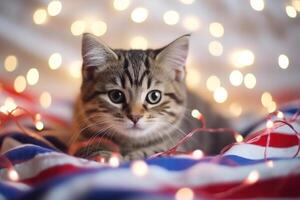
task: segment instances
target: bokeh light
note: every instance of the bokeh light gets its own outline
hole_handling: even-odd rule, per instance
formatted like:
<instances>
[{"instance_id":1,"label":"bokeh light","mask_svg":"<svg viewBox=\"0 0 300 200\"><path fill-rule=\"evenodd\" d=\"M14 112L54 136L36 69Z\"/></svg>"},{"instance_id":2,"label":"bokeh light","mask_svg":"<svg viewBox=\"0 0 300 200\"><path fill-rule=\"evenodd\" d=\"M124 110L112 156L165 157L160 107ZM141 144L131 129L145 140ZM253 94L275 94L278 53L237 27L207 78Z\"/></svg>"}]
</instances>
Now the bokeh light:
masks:
<instances>
[{"instance_id":1,"label":"bokeh light","mask_svg":"<svg viewBox=\"0 0 300 200\"><path fill-rule=\"evenodd\" d=\"M213 91L218 88L219 88L221 84L220 80L217 76L213 75L209 77L206 82L206 86L209 91Z\"/></svg>"},{"instance_id":2,"label":"bokeh light","mask_svg":"<svg viewBox=\"0 0 300 200\"><path fill-rule=\"evenodd\" d=\"M287 69L289 66L289 58L284 54L280 54L282 55L279 55L278 59L278 63L279 67L283 69Z\"/></svg>"},{"instance_id":3,"label":"bokeh light","mask_svg":"<svg viewBox=\"0 0 300 200\"><path fill-rule=\"evenodd\" d=\"M258 181L260 176L259 175L258 171L254 170L255 171L251 171L248 176L246 180L246 183L249 184L253 184Z\"/></svg>"},{"instance_id":4,"label":"bokeh light","mask_svg":"<svg viewBox=\"0 0 300 200\"><path fill-rule=\"evenodd\" d=\"M176 192L175 196L175 200L193 200L194 198L194 194L193 190L189 189L191 188L183 187L185 188L181 188Z\"/></svg>"},{"instance_id":5,"label":"bokeh light","mask_svg":"<svg viewBox=\"0 0 300 200\"><path fill-rule=\"evenodd\" d=\"M15 91L19 93L23 92L26 88L26 81L25 77L20 75L21 76L17 76L14 82L14 87Z\"/></svg>"},{"instance_id":6,"label":"bokeh light","mask_svg":"<svg viewBox=\"0 0 300 200\"><path fill-rule=\"evenodd\" d=\"M48 62L50 69L55 70L59 68L61 66L62 62L62 56L58 53L53 53L49 58Z\"/></svg>"},{"instance_id":7,"label":"bokeh light","mask_svg":"<svg viewBox=\"0 0 300 200\"><path fill-rule=\"evenodd\" d=\"M142 36L137 36L133 37L130 41L130 47L133 49L147 49L148 45L148 43L147 39Z\"/></svg>"},{"instance_id":8,"label":"bokeh light","mask_svg":"<svg viewBox=\"0 0 300 200\"><path fill-rule=\"evenodd\" d=\"M261 97L261 102L264 107L268 107L269 104L273 101L272 96L269 92L264 92Z\"/></svg>"},{"instance_id":9,"label":"bokeh light","mask_svg":"<svg viewBox=\"0 0 300 200\"><path fill-rule=\"evenodd\" d=\"M286 8L285 8L287 16L291 18L296 18L297 16L297 10L292 6L288 6L290 5L286 6Z\"/></svg>"},{"instance_id":10,"label":"bokeh light","mask_svg":"<svg viewBox=\"0 0 300 200\"><path fill-rule=\"evenodd\" d=\"M242 135L238 134L236 134L235 137L236 142L240 143L243 142L244 139Z\"/></svg>"},{"instance_id":11,"label":"bokeh light","mask_svg":"<svg viewBox=\"0 0 300 200\"><path fill-rule=\"evenodd\" d=\"M148 171L148 167L147 163L146 163L143 161L140 160L132 162L131 169L132 173L137 176L139 177L143 177L147 175Z\"/></svg>"},{"instance_id":12,"label":"bokeh light","mask_svg":"<svg viewBox=\"0 0 300 200\"><path fill-rule=\"evenodd\" d=\"M70 75L74 78L80 78L81 76L81 71L82 61L80 60L76 60L78 61L73 61L70 65L68 69L69 69L69 71Z\"/></svg>"},{"instance_id":13,"label":"bokeh light","mask_svg":"<svg viewBox=\"0 0 300 200\"><path fill-rule=\"evenodd\" d=\"M186 30L191 31L195 31L199 29L200 25L199 19L195 16L188 16L184 18L183 21L183 25Z\"/></svg>"},{"instance_id":14,"label":"bokeh light","mask_svg":"<svg viewBox=\"0 0 300 200\"><path fill-rule=\"evenodd\" d=\"M191 89L195 89L199 88L201 82L201 78L199 70L198 70L194 68L188 68L186 76L186 83L188 88Z\"/></svg>"},{"instance_id":15,"label":"bokeh light","mask_svg":"<svg viewBox=\"0 0 300 200\"><path fill-rule=\"evenodd\" d=\"M9 180L14 181L18 181L19 179L19 175L15 169L9 169L8 172L8 176Z\"/></svg>"},{"instance_id":16,"label":"bokeh light","mask_svg":"<svg viewBox=\"0 0 300 200\"><path fill-rule=\"evenodd\" d=\"M292 5L299 13L300 11L300 0L292 0Z\"/></svg>"},{"instance_id":17,"label":"bokeh light","mask_svg":"<svg viewBox=\"0 0 300 200\"><path fill-rule=\"evenodd\" d=\"M130 3L130 0L114 0L113 5L113 6L116 10L121 11L125 10L129 7Z\"/></svg>"},{"instance_id":18,"label":"bokeh light","mask_svg":"<svg viewBox=\"0 0 300 200\"><path fill-rule=\"evenodd\" d=\"M230 82L233 86L238 86L242 84L243 80L243 74L238 70L233 70L230 74L229 78Z\"/></svg>"},{"instance_id":19,"label":"bokeh light","mask_svg":"<svg viewBox=\"0 0 300 200\"><path fill-rule=\"evenodd\" d=\"M141 23L144 22L147 18L149 13L147 9L142 7L137 7L139 8L136 8L132 11L131 16L132 21L137 23Z\"/></svg>"},{"instance_id":20,"label":"bokeh light","mask_svg":"<svg viewBox=\"0 0 300 200\"><path fill-rule=\"evenodd\" d=\"M242 113L242 106L238 103L233 102L232 104L231 102L229 109L231 114L236 117L240 116Z\"/></svg>"},{"instance_id":21,"label":"bokeh light","mask_svg":"<svg viewBox=\"0 0 300 200\"><path fill-rule=\"evenodd\" d=\"M97 36L101 36L105 34L107 30L107 24L105 22L101 21L96 21L92 23L91 28L93 34Z\"/></svg>"},{"instance_id":22,"label":"bokeh light","mask_svg":"<svg viewBox=\"0 0 300 200\"><path fill-rule=\"evenodd\" d=\"M18 62L18 61L17 57L13 55L10 55L6 57L4 61L4 67L8 72L12 72L13 71L17 68Z\"/></svg>"},{"instance_id":23,"label":"bokeh light","mask_svg":"<svg viewBox=\"0 0 300 200\"><path fill-rule=\"evenodd\" d=\"M56 16L61 12L62 8L62 3L58 0L55 0L51 1L48 5L47 10L49 15L52 16Z\"/></svg>"},{"instance_id":24,"label":"bokeh light","mask_svg":"<svg viewBox=\"0 0 300 200\"><path fill-rule=\"evenodd\" d=\"M223 47L221 43L217 41L213 41L209 43L209 47L208 48L211 55L216 56L221 56L223 52Z\"/></svg>"},{"instance_id":25,"label":"bokeh light","mask_svg":"<svg viewBox=\"0 0 300 200\"><path fill-rule=\"evenodd\" d=\"M48 14L47 16L47 11L44 9L38 9L34 12L33 17L33 19L34 23L39 25L44 24L47 20Z\"/></svg>"},{"instance_id":26,"label":"bokeh light","mask_svg":"<svg viewBox=\"0 0 300 200\"><path fill-rule=\"evenodd\" d=\"M85 21L81 20L77 20L73 22L71 26L71 32L74 36L78 36L84 33L86 28L86 24Z\"/></svg>"},{"instance_id":27,"label":"bokeh light","mask_svg":"<svg viewBox=\"0 0 300 200\"><path fill-rule=\"evenodd\" d=\"M195 0L180 0L180 2L184 3L182 4L187 4L188 5L194 3Z\"/></svg>"},{"instance_id":28,"label":"bokeh light","mask_svg":"<svg viewBox=\"0 0 300 200\"><path fill-rule=\"evenodd\" d=\"M256 85L256 78L254 74L250 73L249 73L247 74L246 74L244 78L244 82L245 86L249 89L253 89Z\"/></svg>"},{"instance_id":29,"label":"bokeh light","mask_svg":"<svg viewBox=\"0 0 300 200\"><path fill-rule=\"evenodd\" d=\"M210 24L209 27L209 31L212 36L215 37L219 38L223 36L224 34L224 28L222 24L217 22L214 22Z\"/></svg>"},{"instance_id":30,"label":"bokeh light","mask_svg":"<svg viewBox=\"0 0 300 200\"><path fill-rule=\"evenodd\" d=\"M223 103L227 100L228 96L228 94L227 90L223 87L219 87L215 89L213 94L214 100L218 103Z\"/></svg>"},{"instance_id":31,"label":"bokeh light","mask_svg":"<svg viewBox=\"0 0 300 200\"><path fill-rule=\"evenodd\" d=\"M257 11L262 11L264 8L264 4L265 6L264 1L265 0L250 0L250 4L253 9Z\"/></svg>"},{"instance_id":32,"label":"bokeh light","mask_svg":"<svg viewBox=\"0 0 300 200\"><path fill-rule=\"evenodd\" d=\"M34 85L38 83L39 77L39 71L35 68L31 68L27 73L26 77L28 85Z\"/></svg>"},{"instance_id":33,"label":"bokeh light","mask_svg":"<svg viewBox=\"0 0 300 200\"><path fill-rule=\"evenodd\" d=\"M244 50L238 50L233 52L231 56L231 61L234 66L238 68L241 68L252 65L254 63L255 57L252 51L251 51L247 49L242 49Z\"/></svg>"},{"instance_id":34,"label":"bokeh light","mask_svg":"<svg viewBox=\"0 0 300 200\"><path fill-rule=\"evenodd\" d=\"M173 10L168 10L170 11L165 12L163 16L163 19L165 23L169 25L173 25L177 24L180 18L180 17L178 12Z\"/></svg>"},{"instance_id":35,"label":"bokeh light","mask_svg":"<svg viewBox=\"0 0 300 200\"><path fill-rule=\"evenodd\" d=\"M44 91L46 92L43 92L40 96L39 101L42 107L44 108L48 108L50 107L52 102L52 98L50 94L51 93Z\"/></svg>"}]
</instances>

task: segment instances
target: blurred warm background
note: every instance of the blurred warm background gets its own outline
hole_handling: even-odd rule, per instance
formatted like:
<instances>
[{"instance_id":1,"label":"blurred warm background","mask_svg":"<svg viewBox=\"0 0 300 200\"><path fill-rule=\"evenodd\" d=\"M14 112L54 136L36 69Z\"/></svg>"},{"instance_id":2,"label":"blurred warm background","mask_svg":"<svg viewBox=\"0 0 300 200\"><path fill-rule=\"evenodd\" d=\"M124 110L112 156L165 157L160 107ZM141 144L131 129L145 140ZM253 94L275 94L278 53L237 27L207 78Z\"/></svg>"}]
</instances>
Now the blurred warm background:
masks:
<instances>
[{"instance_id":1,"label":"blurred warm background","mask_svg":"<svg viewBox=\"0 0 300 200\"><path fill-rule=\"evenodd\" d=\"M80 53L81 33L90 32L98 36L113 48L158 48L170 42L177 37L186 33L192 33L190 52L187 64L188 75L187 80L187 86L235 118L250 112L265 113L274 111L280 104L300 97L300 19L300 0L284 0L280 1L270 0L169 0L28 0L1 0L0 5L0 78L3 82L12 83L15 90L20 93L32 92L37 94L43 107L49 108L55 97L72 99L77 95L80 84L80 72L81 62ZM0 99L2 104L6 99Z\"/></svg>"}]
</instances>

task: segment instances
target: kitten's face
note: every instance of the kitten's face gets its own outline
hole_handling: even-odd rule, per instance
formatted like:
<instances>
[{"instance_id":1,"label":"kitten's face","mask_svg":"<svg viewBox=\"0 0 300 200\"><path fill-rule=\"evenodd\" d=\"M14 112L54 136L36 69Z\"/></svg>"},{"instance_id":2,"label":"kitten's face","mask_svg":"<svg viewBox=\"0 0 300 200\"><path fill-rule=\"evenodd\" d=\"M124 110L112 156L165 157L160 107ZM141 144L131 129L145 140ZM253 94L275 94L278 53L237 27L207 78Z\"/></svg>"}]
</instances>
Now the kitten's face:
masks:
<instances>
[{"instance_id":1,"label":"kitten's face","mask_svg":"<svg viewBox=\"0 0 300 200\"><path fill-rule=\"evenodd\" d=\"M184 64L187 52L187 39L182 37L161 50L149 50L145 51L139 50L113 50L98 41L92 35L85 35L83 42L83 61L82 106L87 124L96 132L108 132L111 134L121 134L131 138L154 138L161 137L172 129L181 121L185 109L185 105Z\"/></svg>"}]
</instances>

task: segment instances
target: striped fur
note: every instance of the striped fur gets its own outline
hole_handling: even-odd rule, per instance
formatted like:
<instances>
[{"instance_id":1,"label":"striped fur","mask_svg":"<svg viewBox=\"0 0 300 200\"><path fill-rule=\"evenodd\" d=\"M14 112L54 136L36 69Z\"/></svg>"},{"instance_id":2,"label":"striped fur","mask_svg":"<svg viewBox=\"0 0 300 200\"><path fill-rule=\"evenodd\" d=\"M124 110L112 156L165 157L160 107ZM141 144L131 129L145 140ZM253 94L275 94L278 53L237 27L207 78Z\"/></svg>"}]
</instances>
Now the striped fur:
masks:
<instances>
[{"instance_id":1,"label":"striped fur","mask_svg":"<svg viewBox=\"0 0 300 200\"><path fill-rule=\"evenodd\" d=\"M176 143L192 126L185 128L184 121L187 110L187 99L186 88L184 83L185 71L184 66L188 51L188 35L183 36L163 48L154 50L150 49L146 50L113 50L89 33L83 36L82 54L83 58L83 80L81 88L81 94L77 101L74 114L76 133L73 137L75 141L86 140L92 142L97 137L109 139L119 146L123 157L128 160L143 158L155 153L166 150ZM109 97L108 92L116 89L120 91L125 95L126 101L119 104L113 103ZM148 93L154 90L160 91L162 95L160 103L153 105L146 101ZM81 150L79 156L86 157L95 152L87 147L85 151ZM130 116L141 116L135 126ZM199 122L194 122L194 126L199 126ZM102 148L100 143L98 149Z\"/></svg>"}]
</instances>

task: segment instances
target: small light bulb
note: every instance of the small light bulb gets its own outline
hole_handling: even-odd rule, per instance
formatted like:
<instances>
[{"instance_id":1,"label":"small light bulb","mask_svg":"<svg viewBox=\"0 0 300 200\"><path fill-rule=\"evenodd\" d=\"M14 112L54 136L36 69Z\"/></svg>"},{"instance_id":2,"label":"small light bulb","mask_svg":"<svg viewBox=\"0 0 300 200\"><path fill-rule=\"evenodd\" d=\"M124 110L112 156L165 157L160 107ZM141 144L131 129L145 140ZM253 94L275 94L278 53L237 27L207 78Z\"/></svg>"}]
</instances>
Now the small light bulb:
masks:
<instances>
[{"instance_id":1,"label":"small light bulb","mask_svg":"<svg viewBox=\"0 0 300 200\"><path fill-rule=\"evenodd\" d=\"M36 129L39 131L43 130L44 126L43 122L41 121L37 121L35 124Z\"/></svg>"},{"instance_id":2,"label":"small light bulb","mask_svg":"<svg viewBox=\"0 0 300 200\"><path fill-rule=\"evenodd\" d=\"M192 117L198 119L199 119L203 116L202 115L199 111L200 110L194 109L193 109L191 113Z\"/></svg>"},{"instance_id":3,"label":"small light bulb","mask_svg":"<svg viewBox=\"0 0 300 200\"><path fill-rule=\"evenodd\" d=\"M284 117L284 116L283 112L279 111L277 112L277 116L279 119L283 119Z\"/></svg>"},{"instance_id":4,"label":"small light bulb","mask_svg":"<svg viewBox=\"0 0 300 200\"><path fill-rule=\"evenodd\" d=\"M255 170L251 172L250 173L247 178L246 181L247 184L253 184L259 180L259 175L258 171Z\"/></svg>"},{"instance_id":5,"label":"small light bulb","mask_svg":"<svg viewBox=\"0 0 300 200\"><path fill-rule=\"evenodd\" d=\"M240 143L241 141L242 143L244 139L242 135L238 134L234 136L236 137L235 138L236 142Z\"/></svg>"},{"instance_id":6,"label":"small light bulb","mask_svg":"<svg viewBox=\"0 0 300 200\"><path fill-rule=\"evenodd\" d=\"M19 175L15 169L9 169L8 172L8 178L12 181L18 181L19 179Z\"/></svg>"},{"instance_id":7,"label":"small light bulb","mask_svg":"<svg viewBox=\"0 0 300 200\"><path fill-rule=\"evenodd\" d=\"M193 151L192 155L194 159L199 159L203 158L204 154L203 151L199 150L201 149L197 149Z\"/></svg>"},{"instance_id":8,"label":"small light bulb","mask_svg":"<svg viewBox=\"0 0 300 200\"><path fill-rule=\"evenodd\" d=\"M134 161L131 166L132 173L137 176L141 177L145 176L148 172L148 165L143 161Z\"/></svg>"},{"instance_id":9,"label":"small light bulb","mask_svg":"<svg viewBox=\"0 0 300 200\"><path fill-rule=\"evenodd\" d=\"M113 167L118 167L120 164L119 158L117 156L114 156L110 157L109 161L108 161L110 166Z\"/></svg>"},{"instance_id":10,"label":"small light bulb","mask_svg":"<svg viewBox=\"0 0 300 200\"><path fill-rule=\"evenodd\" d=\"M273 121L269 120L266 122L266 127L269 129L273 127L274 124Z\"/></svg>"}]
</instances>

